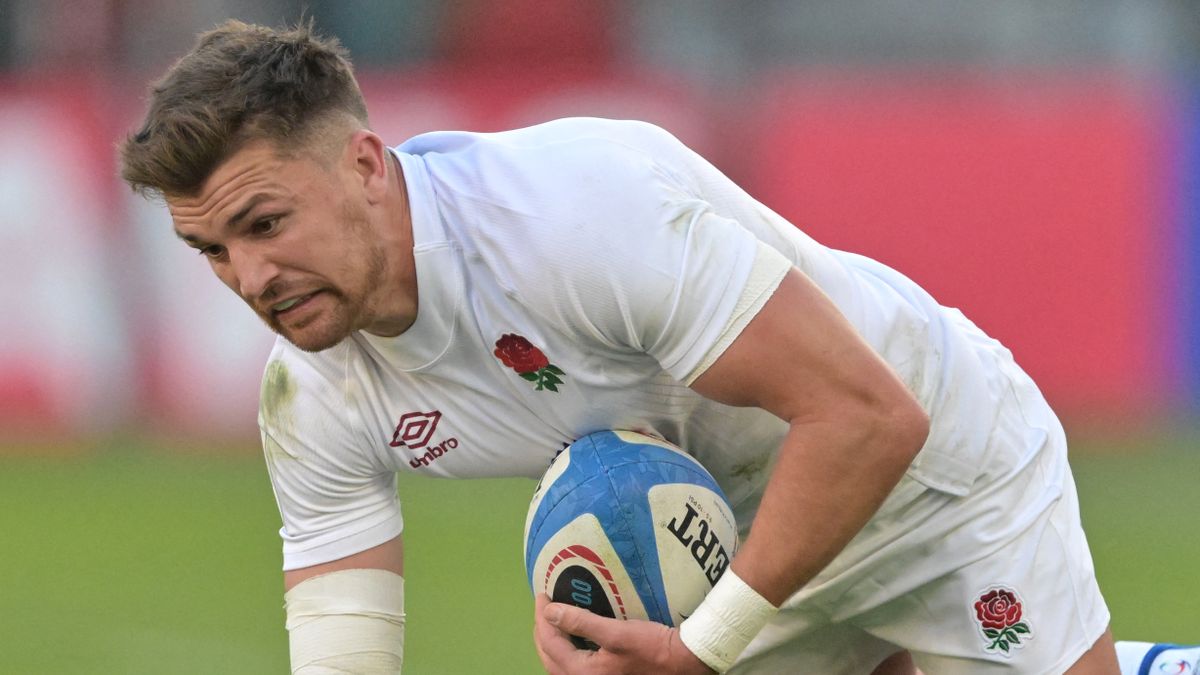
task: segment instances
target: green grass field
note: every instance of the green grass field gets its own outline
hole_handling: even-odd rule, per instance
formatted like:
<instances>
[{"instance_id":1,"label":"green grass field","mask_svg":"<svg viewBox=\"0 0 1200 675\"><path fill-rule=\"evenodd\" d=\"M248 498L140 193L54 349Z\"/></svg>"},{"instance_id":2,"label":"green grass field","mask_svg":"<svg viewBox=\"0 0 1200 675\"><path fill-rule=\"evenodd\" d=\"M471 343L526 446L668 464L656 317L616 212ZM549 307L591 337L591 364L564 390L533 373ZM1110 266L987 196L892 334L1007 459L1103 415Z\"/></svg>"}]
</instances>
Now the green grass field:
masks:
<instances>
[{"instance_id":1,"label":"green grass field","mask_svg":"<svg viewBox=\"0 0 1200 675\"><path fill-rule=\"evenodd\" d=\"M265 471L254 448L234 457L198 457L141 442L112 442L80 458L34 459L0 449L0 674L287 673L277 538L278 519ZM521 534L532 481L441 481L404 477L401 482L406 522L407 674L541 673L530 641L531 605L521 566ZM1077 443L1072 451L1086 525L1119 638L1200 643L1200 438L1193 434L1103 446Z\"/></svg>"}]
</instances>

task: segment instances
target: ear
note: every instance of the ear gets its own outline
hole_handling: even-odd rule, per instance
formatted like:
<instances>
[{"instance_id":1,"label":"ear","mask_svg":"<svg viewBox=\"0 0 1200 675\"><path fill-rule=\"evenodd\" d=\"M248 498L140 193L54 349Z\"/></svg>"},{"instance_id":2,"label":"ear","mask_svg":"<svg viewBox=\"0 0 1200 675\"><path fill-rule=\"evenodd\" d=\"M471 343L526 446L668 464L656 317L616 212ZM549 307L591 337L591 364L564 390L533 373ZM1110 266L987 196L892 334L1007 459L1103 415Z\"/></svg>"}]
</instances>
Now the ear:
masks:
<instances>
[{"instance_id":1,"label":"ear","mask_svg":"<svg viewBox=\"0 0 1200 675\"><path fill-rule=\"evenodd\" d=\"M345 158L353 172L356 180L360 185L369 204L376 204L382 201L386 195L391 174L388 148L378 135L368 129L360 129L352 134L346 149L347 153Z\"/></svg>"}]
</instances>

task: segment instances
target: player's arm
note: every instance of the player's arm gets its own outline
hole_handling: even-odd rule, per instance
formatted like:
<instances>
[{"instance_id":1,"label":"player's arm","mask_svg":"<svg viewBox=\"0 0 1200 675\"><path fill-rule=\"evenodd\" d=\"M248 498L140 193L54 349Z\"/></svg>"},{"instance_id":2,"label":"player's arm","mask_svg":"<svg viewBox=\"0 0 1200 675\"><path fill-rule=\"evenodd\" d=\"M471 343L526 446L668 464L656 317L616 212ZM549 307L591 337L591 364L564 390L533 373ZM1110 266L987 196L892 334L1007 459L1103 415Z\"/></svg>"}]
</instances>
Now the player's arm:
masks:
<instances>
[{"instance_id":1,"label":"player's arm","mask_svg":"<svg viewBox=\"0 0 1200 675\"><path fill-rule=\"evenodd\" d=\"M391 540L353 555L326 563L284 571L284 584L285 592L291 591L294 587L306 580L317 576L348 569L380 569L389 571L399 576L403 576L403 552L402 537L398 536Z\"/></svg>"},{"instance_id":2,"label":"player's arm","mask_svg":"<svg viewBox=\"0 0 1200 675\"><path fill-rule=\"evenodd\" d=\"M362 443L361 433L344 411L358 402L346 398L344 354L334 350L329 358L309 358L280 337L265 370L259 417L266 468L280 513L286 612L293 672L307 673L348 672L385 673L400 672L404 629L402 519L395 471Z\"/></svg>"},{"instance_id":3,"label":"player's arm","mask_svg":"<svg viewBox=\"0 0 1200 675\"><path fill-rule=\"evenodd\" d=\"M776 606L819 572L867 522L906 471L928 436L929 417L896 374L863 340L823 292L801 272L793 268L748 327L693 385L702 395L732 405L761 407L788 422L790 427L749 535L730 568Z\"/></svg>"},{"instance_id":4,"label":"player's arm","mask_svg":"<svg viewBox=\"0 0 1200 675\"><path fill-rule=\"evenodd\" d=\"M382 544L338 560L284 572L284 583L292 672L298 675L315 675L334 672L356 673L364 675L390 675L401 672L405 616L403 601L403 549L402 538L398 536Z\"/></svg>"},{"instance_id":5,"label":"player's arm","mask_svg":"<svg viewBox=\"0 0 1200 675\"><path fill-rule=\"evenodd\" d=\"M729 405L762 407L790 424L750 534L716 589L678 631L604 619L575 608L539 601L538 613L563 632L587 637L606 647L599 653L576 652L560 633L538 622L538 646L551 672L580 673L652 667L656 672L708 672L697 656L722 671L754 635L731 636L740 629L753 634L780 603L818 573L862 528L902 476L928 436L928 416L888 365L867 345L824 293L797 269L788 271L775 292L723 354L692 384L697 392Z\"/></svg>"},{"instance_id":6,"label":"player's arm","mask_svg":"<svg viewBox=\"0 0 1200 675\"><path fill-rule=\"evenodd\" d=\"M763 407L790 425L747 539L725 575L693 615L680 626L679 638L690 651L718 671L726 670L784 600L810 580L836 556L879 508L927 440L929 417L893 370L869 347L831 301L808 277L792 268L755 319L693 386L704 395L730 405Z\"/></svg>"}]
</instances>

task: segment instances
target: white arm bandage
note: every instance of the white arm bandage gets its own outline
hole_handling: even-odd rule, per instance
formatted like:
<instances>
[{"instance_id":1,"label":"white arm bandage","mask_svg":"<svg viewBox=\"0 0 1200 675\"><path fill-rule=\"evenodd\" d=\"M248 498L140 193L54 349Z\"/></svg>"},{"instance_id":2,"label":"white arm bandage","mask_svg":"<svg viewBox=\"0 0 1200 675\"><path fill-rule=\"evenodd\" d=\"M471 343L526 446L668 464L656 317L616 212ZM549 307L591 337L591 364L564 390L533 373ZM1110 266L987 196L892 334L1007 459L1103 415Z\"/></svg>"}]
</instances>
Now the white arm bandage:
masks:
<instances>
[{"instance_id":1,"label":"white arm bandage","mask_svg":"<svg viewBox=\"0 0 1200 675\"><path fill-rule=\"evenodd\" d=\"M290 655L293 675L393 675L401 672L405 616L403 606L403 577L392 572L378 569L353 569L337 571L311 578L298 584L285 594L286 626L290 636Z\"/></svg>"},{"instance_id":2,"label":"white arm bandage","mask_svg":"<svg viewBox=\"0 0 1200 675\"><path fill-rule=\"evenodd\" d=\"M750 642L775 615L779 610L735 574L732 569L727 569L693 614L682 622L679 631L680 640L699 658L718 673L726 672Z\"/></svg>"}]
</instances>

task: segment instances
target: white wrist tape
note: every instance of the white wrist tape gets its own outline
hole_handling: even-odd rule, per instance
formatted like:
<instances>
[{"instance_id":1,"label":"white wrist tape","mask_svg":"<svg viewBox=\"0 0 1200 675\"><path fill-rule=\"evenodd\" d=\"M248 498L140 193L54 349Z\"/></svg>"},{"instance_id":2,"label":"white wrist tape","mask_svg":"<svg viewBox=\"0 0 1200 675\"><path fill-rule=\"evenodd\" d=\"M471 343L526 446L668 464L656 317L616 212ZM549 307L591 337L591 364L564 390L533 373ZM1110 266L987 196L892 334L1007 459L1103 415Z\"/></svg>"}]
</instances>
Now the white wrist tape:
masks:
<instances>
[{"instance_id":1,"label":"white wrist tape","mask_svg":"<svg viewBox=\"0 0 1200 675\"><path fill-rule=\"evenodd\" d=\"M364 675L393 675L401 672L405 616L403 606L403 577L392 572L378 569L353 569L333 572L308 579L298 584L285 594L286 626L290 636L290 656L293 675L319 675L352 673Z\"/></svg>"},{"instance_id":2,"label":"white wrist tape","mask_svg":"<svg viewBox=\"0 0 1200 675\"><path fill-rule=\"evenodd\" d=\"M704 663L719 673L727 671L750 642L775 615L778 609L737 576L732 569L727 568L720 579L691 616L683 621L679 630L680 640Z\"/></svg>"}]
</instances>

